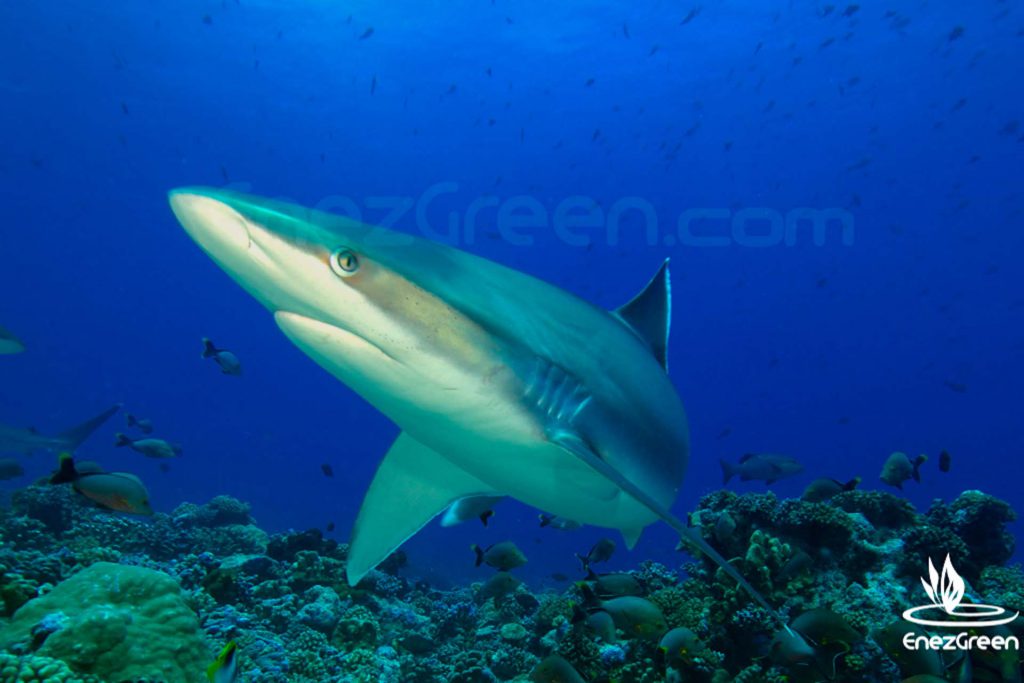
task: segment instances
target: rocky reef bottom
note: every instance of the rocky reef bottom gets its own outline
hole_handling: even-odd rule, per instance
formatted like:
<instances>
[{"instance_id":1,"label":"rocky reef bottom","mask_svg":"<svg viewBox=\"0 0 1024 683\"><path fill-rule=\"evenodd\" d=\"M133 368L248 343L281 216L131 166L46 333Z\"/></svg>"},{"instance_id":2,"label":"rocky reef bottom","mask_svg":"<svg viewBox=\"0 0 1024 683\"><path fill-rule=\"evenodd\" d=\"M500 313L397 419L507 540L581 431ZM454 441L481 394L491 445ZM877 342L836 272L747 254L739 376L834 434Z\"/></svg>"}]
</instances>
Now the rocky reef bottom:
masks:
<instances>
[{"instance_id":1,"label":"rocky reef bottom","mask_svg":"<svg viewBox=\"0 0 1024 683\"><path fill-rule=\"evenodd\" d=\"M981 603L1024 612L1024 574L1009 565L1015 542L1006 527L1016 516L1007 503L975 490L919 513L905 500L885 492L852 490L819 502L717 491L705 497L690 521L767 599L789 627L758 605L711 561L701 558L674 568L646 561L627 573L592 575L557 592L535 592L512 574L496 571L485 582L441 591L410 575L399 552L353 588L345 582L346 546L323 538L317 529L270 536L256 526L245 503L225 496L141 520L95 509L66 487L35 486L16 492L0 520L0 683L195 683L206 679L205 668L229 639L239 644L240 681L265 683L347 681L484 683L496 681L597 682L911 681L917 683L1021 680L1020 648L969 647L967 640L948 650L912 646L956 631L1010 643L1024 636L1021 618L996 626L928 627L902 619L905 609L934 604L929 613L952 620Z\"/></svg>"}]
</instances>

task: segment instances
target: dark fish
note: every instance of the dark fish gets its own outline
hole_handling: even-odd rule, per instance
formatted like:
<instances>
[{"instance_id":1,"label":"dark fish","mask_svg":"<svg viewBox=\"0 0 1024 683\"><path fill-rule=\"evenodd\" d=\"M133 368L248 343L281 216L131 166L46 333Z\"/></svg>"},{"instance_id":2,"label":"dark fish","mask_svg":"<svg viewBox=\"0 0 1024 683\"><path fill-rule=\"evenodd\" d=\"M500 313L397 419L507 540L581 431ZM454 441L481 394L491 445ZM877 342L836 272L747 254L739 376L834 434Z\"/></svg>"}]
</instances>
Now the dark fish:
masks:
<instances>
[{"instance_id":1,"label":"dark fish","mask_svg":"<svg viewBox=\"0 0 1024 683\"><path fill-rule=\"evenodd\" d=\"M731 428L727 427L720 431L717 437L719 439L723 439L729 436L732 432Z\"/></svg>"},{"instance_id":2,"label":"dark fish","mask_svg":"<svg viewBox=\"0 0 1024 683\"><path fill-rule=\"evenodd\" d=\"M844 483L834 479L828 478L820 478L815 480L808 485L801 496L801 499L807 502L823 502L829 500L839 493L853 490L858 486L861 481L861 477L856 477Z\"/></svg>"},{"instance_id":3,"label":"dark fish","mask_svg":"<svg viewBox=\"0 0 1024 683\"><path fill-rule=\"evenodd\" d=\"M915 482L920 482L920 466L927 461L927 456L922 454L913 459L903 452L893 452L884 464L880 479L885 483L902 490L902 483L912 478Z\"/></svg>"},{"instance_id":4,"label":"dark fish","mask_svg":"<svg viewBox=\"0 0 1024 683\"><path fill-rule=\"evenodd\" d=\"M561 517L543 513L539 513L539 526L562 530L574 530L583 526L578 522Z\"/></svg>"},{"instance_id":5,"label":"dark fish","mask_svg":"<svg viewBox=\"0 0 1024 683\"><path fill-rule=\"evenodd\" d=\"M334 522L328 522L325 527L326 532L332 532L335 530L336 526Z\"/></svg>"},{"instance_id":6,"label":"dark fish","mask_svg":"<svg viewBox=\"0 0 1024 683\"><path fill-rule=\"evenodd\" d=\"M124 115L128 115L129 111L127 105L123 100L120 104L122 112Z\"/></svg>"},{"instance_id":7,"label":"dark fish","mask_svg":"<svg viewBox=\"0 0 1024 683\"><path fill-rule=\"evenodd\" d=\"M374 33L374 27L369 27L360 35L359 40L364 40L370 38Z\"/></svg>"},{"instance_id":8,"label":"dark fish","mask_svg":"<svg viewBox=\"0 0 1024 683\"><path fill-rule=\"evenodd\" d=\"M960 38L964 35L965 30L963 26L958 25L951 30L947 38L948 42L952 42Z\"/></svg>"},{"instance_id":9,"label":"dark fish","mask_svg":"<svg viewBox=\"0 0 1024 683\"><path fill-rule=\"evenodd\" d=\"M593 78L588 78L585 82L585 87L589 87L593 85L595 83L595 79Z\"/></svg>"},{"instance_id":10,"label":"dark fish","mask_svg":"<svg viewBox=\"0 0 1024 683\"><path fill-rule=\"evenodd\" d=\"M628 39L630 38L630 34L628 26L628 24L624 22L622 25L622 30L624 37Z\"/></svg>"},{"instance_id":11,"label":"dark fish","mask_svg":"<svg viewBox=\"0 0 1024 683\"><path fill-rule=\"evenodd\" d=\"M324 476L329 478L333 478L334 474L333 469L331 465L327 463L323 463L320 467L322 472Z\"/></svg>"},{"instance_id":12,"label":"dark fish","mask_svg":"<svg viewBox=\"0 0 1024 683\"><path fill-rule=\"evenodd\" d=\"M740 458L737 464L728 463L724 460L720 460L723 476L723 484L728 483L733 477L738 475L742 481L760 480L770 485L779 479L795 475L803 471L803 465L793 458L782 454L762 453L747 453Z\"/></svg>"},{"instance_id":13,"label":"dark fish","mask_svg":"<svg viewBox=\"0 0 1024 683\"><path fill-rule=\"evenodd\" d=\"M11 458L0 458L0 480L7 480L19 477L24 474L24 469L18 460Z\"/></svg>"},{"instance_id":14,"label":"dark fish","mask_svg":"<svg viewBox=\"0 0 1024 683\"><path fill-rule=\"evenodd\" d=\"M847 17L851 17L859 11L860 6L856 4L849 4L845 9L842 14L842 16Z\"/></svg>"},{"instance_id":15,"label":"dark fish","mask_svg":"<svg viewBox=\"0 0 1024 683\"><path fill-rule=\"evenodd\" d=\"M181 446L176 444L172 444L162 439L153 438L133 439L122 433L115 434L115 441L114 445L117 447L127 447L150 458L163 459L175 458L180 456L183 450Z\"/></svg>"},{"instance_id":16,"label":"dark fish","mask_svg":"<svg viewBox=\"0 0 1024 683\"><path fill-rule=\"evenodd\" d=\"M374 75L371 82L370 93L371 95L375 94L375 93L377 86L377 79L376 75Z\"/></svg>"},{"instance_id":17,"label":"dark fish","mask_svg":"<svg viewBox=\"0 0 1024 683\"><path fill-rule=\"evenodd\" d=\"M475 566L479 567L482 563L502 571L507 571L519 567L526 563L527 559L520 549L510 540L492 545L485 549L477 545L470 546L476 555Z\"/></svg>"},{"instance_id":18,"label":"dark fish","mask_svg":"<svg viewBox=\"0 0 1024 683\"><path fill-rule=\"evenodd\" d=\"M212 17L210 14L205 14L202 18L202 22L207 25L212 25L213 22Z\"/></svg>"},{"instance_id":19,"label":"dark fish","mask_svg":"<svg viewBox=\"0 0 1024 683\"><path fill-rule=\"evenodd\" d=\"M153 511L149 503L149 494L142 482L134 475L127 473L82 473L77 470L72 457L65 453L61 455L59 471L50 478L50 484L70 483L76 491L105 508L121 512L144 515L152 515Z\"/></svg>"},{"instance_id":20,"label":"dark fish","mask_svg":"<svg viewBox=\"0 0 1024 683\"><path fill-rule=\"evenodd\" d=\"M140 418L130 413L125 414L126 425L130 428L136 428L145 434L152 433L154 428L152 421L145 418Z\"/></svg>"},{"instance_id":21,"label":"dark fish","mask_svg":"<svg viewBox=\"0 0 1024 683\"><path fill-rule=\"evenodd\" d=\"M522 582L517 578L506 571L500 571L491 576L481 587L474 596L475 601L479 604L485 603L488 599L494 599L495 605L499 606L507 595L515 591Z\"/></svg>"},{"instance_id":22,"label":"dark fish","mask_svg":"<svg viewBox=\"0 0 1024 683\"><path fill-rule=\"evenodd\" d=\"M601 562L607 562L613 555L616 549L616 545L614 541L608 538L603 538L596 542L587 554L584 557L577 553L576 556L580 561L585 572L590 572L590 564Z\"/></svg>"},{"instance_id":23,"label":"dark fish","mask_svg":"<svg viewBox=\"0 0 1024 683\"><path fill-rule=\"evenodd\" d=\"M941 472L948 473L951 467L951 454L945 450L941 450L939 457L939 468Z\"/></svg>"},{"instance_id":24,"label":"dark fish","mask_svg":"<svg viewBox=\"0 0 1024 683\"><path fill-rule=\"evenodd\" d=\"M698 16L701 10L701 6L694 6L689 12L680 22L680 25L685 25L689 23Z\"/></svg>"},{"instance_id":25,"label":"dark fish","mask_svg":"<svg viewBox=\"0 0 1024 683\"><path fill-rule=\"evenodd\" d=\"M202 338L203 348L201 356L204 359L213 358L220 368L223 374L238 376L242 374L242 368L239 360L232 351L224 349L218 349L209 338Z\"/></svg>"},{"instance_id":26,"label":"dark fish","mask_svg":"<svg viewBox=\"0 0 1024 683\"><path fill-rule=\"evenodd\" d=\"M585 683L585 679L577 672L569 662L559 655L553 654L542 660L530 674L530 680L534 683Z\"/></svg>"},{"instance_id":27,"label":"dark fish","mask_svg":"<svg viewBox=\"0 0 1024 683\"><path fill-rule=\"evenodd\" d=\"M947 380L943 383L947 388L956 393L966 393L968 389L965 383Z\"/></svg>"}]
</instances>

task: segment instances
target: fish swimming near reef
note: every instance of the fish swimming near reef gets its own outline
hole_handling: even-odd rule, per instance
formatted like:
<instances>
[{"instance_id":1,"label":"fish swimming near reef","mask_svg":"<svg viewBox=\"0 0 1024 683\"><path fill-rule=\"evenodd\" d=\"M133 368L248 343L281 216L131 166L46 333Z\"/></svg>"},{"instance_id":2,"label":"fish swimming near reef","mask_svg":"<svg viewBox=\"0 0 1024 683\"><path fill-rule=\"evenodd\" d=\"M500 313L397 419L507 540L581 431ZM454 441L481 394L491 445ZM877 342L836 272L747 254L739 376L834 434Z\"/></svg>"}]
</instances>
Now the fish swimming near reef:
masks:
<instances>
[{"instance_id":1,"label":"fish swimming near reef","mask_svg":"<svg viewBox=\"0 0 1024 683\"><path fill-rule=\"evenodd\" d=\"M359 511L345 568L351 586L453 502L471 496L510 496L540 510L583 523L620 530L631 548L647 525L662 519L716 562L766 608L765 600L712 548L669 511L682 483L689 455L689 433L683 405L666 371L670 290L667 260L636 298L610 312L533 277L442 244L282 202L212 188L185 188L169 192L170 207L187 232L220 267L272 312L276 324L302 351L394 421L403 430L377 470Z\"/></svg>"},{"instance_id":2,"label":"fish swimming near reef","mask_svg":"<svg viewBox=\"0 0 1024 683\"><path fill-rule=\"evenodd\" d=\"M829 478L819 478L810 483L805 489L801 496L801 500L808 502L823 502L829 500L838 494L847 491L855 490L861 481L861 477L856 477L846 482L841 482L837 480Z\"/></svg>"},{"instance_id":3,"label":"fish swimming near reef","mask_svg":"<svg viewBox=\"0 0 1024 683\"><path fill-rule=\"evenodd\" d=\"M5 355L21 353L25 350L24 343L12 333L8 330L0 326L0 355Z\"/></svg>"},{"instance_id":4,"label":"fish swimming near reef","mask_svg":"<svg viewBox=\"0 0 1024 683\"><path fill-rule=\"evenodd\" d=\"M616 545L614 541L608 538L602 538L597 541L585 555L575 554L576 558L580 561L582 568L584 572L589 572L591 564L595 563L606 562L611 559L616 549Z\"/></svg>"},{"instance_id":5,"label":"fish swimming near reef","mask_svg":"<svg viewBox=\"0 0 1024 683\"><path fill-rule=\"evenodd\" d=\"M218 349L209 338L202 338L203 350L201 356L204 359L213 359L221 369L223 374L238 376L242 374L242 367L240 361L234 353L225 349Z\"/></svg>"},{"instance_id":6,"label":"fish swimming near reef","mask_svg":"<svg viewBox=\"0 0 1024 683\"><path fill-rule=\"evenodd\" d=\"M460 499L451 505L445 512L440 523L445 527L453 526L471 519L478 519L486 528L489 520L494 514L493 508L505 498L502 496L480 496Z\"/></svg>"},{"instance_id":7,"label":"fish swimming near reef","mask_svg":"<svg viewBox=\"0 0 1024 683\"><path fill-rule=\"evenodd\" d=\"M471 547L476 556L475 566L479 567L483 564L493 567L501 571L507 571L523 565L527 563L527 558L517 546L512 541L505 541L492 545L485 549L477 545Z\"/></svg>"},{"instance_id":8,"label":"fish swimming near reef","mask_svg":"<svg viewBox=\"0 0 1024 683\"><path fill-rule=\"evenodd\" d=\"M24 470L20 462L13 458L0 458L0 480L7 480L16 478L21 476L24 474Z\"/></svg>"},{"instance_id":9,"label":"fish swimming near reef","mask_svg":"<svg viewBox=\"0 0 1024 683\"><path fill-rule=\"evenodd\" d=\"M141 418L131 413L125 413L125 419L126 425L130 428L135 428L145 434L153 433L154 427L152 420L145 418Z\"/></svg>"},{"instance_id":10,"label":"fish swimming near reef","mask_svg":"<svg viewBox=\"0 0 1024 683\"><path fill-rule=\"evenodd\" d=\"M121 405L117 404L84 422L52 436L45 435L32 428L24 429L0 424L0 453L16 453L29 454L40 450L73 452L94 432L115 413L120 409Z\"/></svg>"},{"instance_id":11,"label":"fish swimming near reef","mask_svg":"<svg viewBox=\"0 0 1024 683\"><path fill-rule=\"evenodd\" d=\"M803 471L803 464L791 457L786 455L767 453L747 453L742 456L736 464L720 460L723 476L723 484L728 483L734 476L738 476L743 481L760 480L769 485L780 479L793 476Z\"/></svg>"},{"instance_id":12,"label":"fish swimming near reef","mask_svg":"<svg viewBox=\"0 0 1024 683\"><path fill-rule=\"evenodd\" d=\"M578 529L582 526L579 522L561 517L544 513L538 514L539 526L565 531L569 531Z\"/></svg>"},{"instance_id":13,"label":"fish swimming near reef","mask_svg":"<svg viewBox=\"0 0 1024 683\"><path fill-rule=\"evenodd\" d=\"M114 446L119 447L128 447L137 452L154 459L166 459L179 457L184 452L180 445L170 443L162 439L153 438L133 439L122 433L116 433Z\"/></svg>"},{"instance_id":14,"label":"fish swimming near reef","mask_svg":"<svg viewBox=\"0 0 1024 683\"><path fill-rule=\"evenodd\" d=\"M235 641L230 641L222 649L215 659L208 667L206 671L206 677L210 683L235 683L239 680L238 651L237 645Z\"/></svg>"},{"instance_id":15,"label":"fish swimming near reef","mask_svg":"<svg viewBox=\"0 0 1024 683\"><path fill-rule=\"evenodd\" d=\"M902 452L894 452L889 456L884 464L880 478L883 482L901 490L904 482L910 479L920 483L920 466L929 459L922 454L912 459L906 454Z\"/></svg>"},{"instance_id":16,"label":"fish swimming near reef","mask_svg":"<svg viewBox=\"0 0 1024 683\"><path fill-rule=\"evenodd\" d=\"M51 484L70 483L76 491L104 508L120 512L142 515L152 515L153 511L150 505L148 491L139 478L132 474L120 472L83 472L78 470L71 455L63 452L60 457L59 470L50 479Z\"/></svg>"}]
</instances>

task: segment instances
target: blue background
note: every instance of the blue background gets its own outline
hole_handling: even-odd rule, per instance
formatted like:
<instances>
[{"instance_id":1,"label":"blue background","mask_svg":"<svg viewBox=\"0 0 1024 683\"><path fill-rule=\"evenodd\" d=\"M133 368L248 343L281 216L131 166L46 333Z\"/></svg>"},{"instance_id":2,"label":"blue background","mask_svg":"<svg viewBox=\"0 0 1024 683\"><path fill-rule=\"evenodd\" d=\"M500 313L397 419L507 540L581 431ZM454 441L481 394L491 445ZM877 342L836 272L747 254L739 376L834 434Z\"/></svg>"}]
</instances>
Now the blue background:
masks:
<instances>
[{"instance_id":1,"label":"blue background","mask_svg":"<svg viewBox=\"0 0 1024 683\"><path fill-rule=\"evenodd\" d=\"M551 214L564 198L583 194L605 211L623 197L643 197L659 216L655 239L649 241L636 215L624 217L620 243L610 244L601 228L581 229L590 246L571 245L548 225L527 230L533 245L512 244L493 210L482 212L476 236L459 223L448 241L562 286L608 308L630 299L667 256L673 259L671 375L690 413L693 454L677 513L722 484L718 460L757 450L790 453L808 466L803 476L773 486L782 495L797 495L814 476L861 477L875 488L882 462L893 449L931 455L921 486L910 482L906 493L919 508L968 488L982 488L1020 507L1024 341L1021 259L1024 13L1012 2L840 4L772 2L709 2L688 21L689 6L542 2L352 3L188 2L5 2L0 7L0 189L0 323L25 338L28 352L0 359L0 422L56 432L120 400L186 451L167 474L138 454L111 446L119 415L79 453L144 477L158 511L225 492L251 502L260 524L271 531L337 523L336 538L345 539L373 470L397 433L394 426L290 346L267 314L191 243L166 206L166 190L189 184L223 185L326 207L357 206L368 223L384 219L372 197L422 198L433 189L458 187L428 203L424 220L437 233L480 196L533 197ZM475 576L468 544L515 538L529 555L536 576L576 568L569 550L584 550L604 531L588 529L569 536L536 528L535 511L510 504L499 510L491 529L430 527L406 546L418 571L443 577ZM728 238L726 247L674 244L677 216L690 209L790 211L802 207L844 210L855 220L852 245L831 230L820 247L802 232L794 245L745 246L731 238L729 219L701 222L694 232ZM620 566L651 558L674 562L672 532L656 524ZM239 354L246 374L229 378L199 358L203 335ZM27 462L32 477L49 470L53 457L39 453ZM954 455L952 474L939 474L936 453L945 447ZM412 211L396 227L423 232ZM769 223L751 221L747 233L768 235ZM322 462L333 464L334 479L321 475Z\"/></svg>"}]
</instances>

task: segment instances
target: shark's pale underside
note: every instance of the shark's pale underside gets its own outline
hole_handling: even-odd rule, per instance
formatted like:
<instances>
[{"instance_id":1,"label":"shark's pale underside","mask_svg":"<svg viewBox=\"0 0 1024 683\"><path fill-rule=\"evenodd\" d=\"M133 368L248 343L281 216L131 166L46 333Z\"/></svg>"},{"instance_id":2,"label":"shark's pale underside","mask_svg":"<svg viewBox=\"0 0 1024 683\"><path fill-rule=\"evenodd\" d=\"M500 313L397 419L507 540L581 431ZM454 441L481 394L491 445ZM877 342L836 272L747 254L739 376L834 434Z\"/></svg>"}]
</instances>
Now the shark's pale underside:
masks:
<instances>
[{"instance_id":1,"label":"shark's pale underside","mask_svg":"<svg viewBox=\"0 0 1024 683\"><path fill-rule=\"evenodd\" d=\"M668 511L681 485L689 454L688 428L683 406L667 374L665 360L669 323L669 280L666 262L638 297L614 312L605 311L545 282L451 247L281 202L212 189L188 188L170 192L171 208L192 238L234 279L272 312L279 327L301 350L398 424L402 431L378 469L358 515L348 556L348 580L353 584L454 501L473 496L510 496L552 514L590 524L620 530L631 546L645 526L661 518L699 546L749 589L737 572Z\"/></svg>"}]
</instances>

